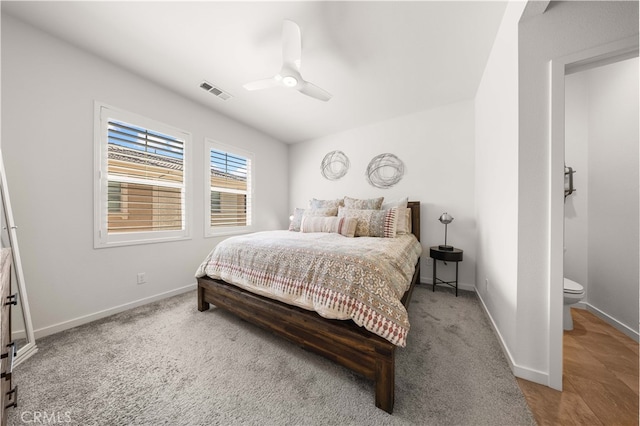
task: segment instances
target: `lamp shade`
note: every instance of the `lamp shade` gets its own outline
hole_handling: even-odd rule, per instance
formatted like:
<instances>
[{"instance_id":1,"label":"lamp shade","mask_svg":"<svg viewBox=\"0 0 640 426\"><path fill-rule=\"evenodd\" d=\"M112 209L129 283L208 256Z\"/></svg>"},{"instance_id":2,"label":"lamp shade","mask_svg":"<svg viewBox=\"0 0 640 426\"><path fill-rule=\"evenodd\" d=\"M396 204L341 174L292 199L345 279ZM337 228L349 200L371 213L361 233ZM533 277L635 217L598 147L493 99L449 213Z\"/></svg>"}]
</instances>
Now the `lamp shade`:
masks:
<instances>
[{"instance_id":1,"label":"lamp shade","mask_svg":"<svg viewBox=\"0 0 640 426\"><path fill-rule=\"evenodd\" d=\"M444 224L446 225L452 222L454 219L451 215L446 212L439 217L439 221Z\"/></svg>"}]
</instances>

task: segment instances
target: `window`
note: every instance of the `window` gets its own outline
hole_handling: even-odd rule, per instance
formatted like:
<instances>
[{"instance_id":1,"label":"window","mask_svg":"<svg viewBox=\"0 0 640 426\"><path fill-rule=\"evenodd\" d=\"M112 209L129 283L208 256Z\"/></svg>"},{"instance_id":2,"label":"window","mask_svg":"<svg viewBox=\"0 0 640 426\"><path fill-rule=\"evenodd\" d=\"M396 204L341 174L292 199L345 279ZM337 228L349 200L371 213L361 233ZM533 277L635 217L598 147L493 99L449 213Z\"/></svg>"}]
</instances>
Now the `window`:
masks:
<instances>
[{"instance_id":1,"label":"window","mask_svg":"<svg viewBox=\"0 0 640 426\"><path fill-rule=\"evenodd\" d=\"M187 157L190 139L190 134L161 123L101 104L96 103L96 167L95 210L96 232L94 242L96 248L109 246L164 241L189 237L187 215Z\"/></svg>"},{"instance_id":2,"label":"window","mask_svg":"<svg viewBox=\"0 0 640 426\"><path fill-rule=\"evenodd\" d=\"M248 232L252 224L252 154L237 148L232 147L207 139L205 144L206 176L207 181L205 185L206 191L205 197L208 214L205 218L205 233L209 236Z\"/></svg>"}]
</instances>

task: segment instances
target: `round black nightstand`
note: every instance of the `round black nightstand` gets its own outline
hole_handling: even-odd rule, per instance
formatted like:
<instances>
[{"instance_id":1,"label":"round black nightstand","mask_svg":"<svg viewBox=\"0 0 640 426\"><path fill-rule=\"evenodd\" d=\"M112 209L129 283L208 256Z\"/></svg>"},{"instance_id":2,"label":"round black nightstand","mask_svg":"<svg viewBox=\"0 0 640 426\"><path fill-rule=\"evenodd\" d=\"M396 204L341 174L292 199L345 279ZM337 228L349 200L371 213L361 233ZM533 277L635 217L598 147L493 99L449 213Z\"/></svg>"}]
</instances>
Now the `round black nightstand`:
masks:
<instances>
[{"instance_id":1,"label":"round black nightstand","mask_svg":"<svg viewBox=\"0 0 640 426\"><path fill-rule=\"evenodd\" d=\"M463 260L463 250L455 248L452 250L443 250L438 247L438 246L430 247L430 256L433 260L433 292L437 284L444 284L455 288L456 298L458 295L458 263ZM445 281L436 277L436 268L437 260L440 260L444 262L455 262L456 266L455 281Z\"/></svg>"}]
</instances>

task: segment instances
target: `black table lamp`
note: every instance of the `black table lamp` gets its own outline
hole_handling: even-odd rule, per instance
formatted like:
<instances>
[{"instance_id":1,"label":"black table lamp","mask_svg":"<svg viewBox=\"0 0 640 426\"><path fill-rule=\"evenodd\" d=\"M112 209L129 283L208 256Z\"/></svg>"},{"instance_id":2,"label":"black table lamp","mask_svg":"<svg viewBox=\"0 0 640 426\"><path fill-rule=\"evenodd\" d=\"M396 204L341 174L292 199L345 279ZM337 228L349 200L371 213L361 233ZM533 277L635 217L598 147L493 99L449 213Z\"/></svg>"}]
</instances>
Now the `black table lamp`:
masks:
<instances>
[{"instance_id":1,"label":"black table lamp","mask_svg":"<svg viewBox=\"0 0 640 426\"><path fill-rule=\"evenodd\" d=\"M446 212L440 216L438 220L445 225L445 241L444 245L439 245L439 249L442 250L449 251L453 251L455 247L448 245L447 244L447 228L448 224L452 222L454 218Z\"/></svg>"}]
</instances>

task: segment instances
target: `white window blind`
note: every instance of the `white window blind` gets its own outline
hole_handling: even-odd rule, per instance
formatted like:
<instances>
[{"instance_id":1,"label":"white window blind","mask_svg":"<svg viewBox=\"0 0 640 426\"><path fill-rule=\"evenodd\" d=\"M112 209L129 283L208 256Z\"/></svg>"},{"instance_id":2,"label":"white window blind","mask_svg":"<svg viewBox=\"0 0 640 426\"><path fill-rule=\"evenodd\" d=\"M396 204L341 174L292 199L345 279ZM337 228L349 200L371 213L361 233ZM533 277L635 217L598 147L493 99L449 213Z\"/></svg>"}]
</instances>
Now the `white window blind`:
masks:
<instances>
[{"instance_id":1,"label":"white window blind","mask_svg":"<svg viewBox=\"0 0 640 426\"><path fill-rule=\"evenodd\" d=\"M252 181L251 177L252 163L252 155L236 148L230 147L207 140L206 148L208 189L207 198L209 214L207 220L208 235L244 232L252 225Z\"/></svg>"},{"instance_id":2,"label":"white window blind","mask_svg":"<svg viewBox=\"0 0 640 426\"><path fill-rule=\"evenodd\" d=\"M133 116L126 117L126 113L115 111L102 106L100 120L101 126L99 170L98 201L100 214L98 229L98 246L118 244L126 244L188 237L186 222L186 146L188 135L164 125Z\"/></svg>"}]
</instances>

